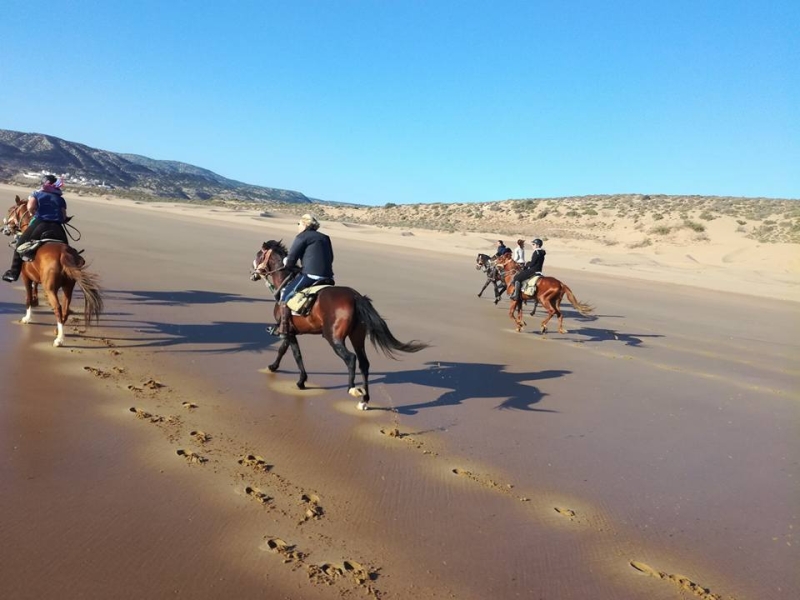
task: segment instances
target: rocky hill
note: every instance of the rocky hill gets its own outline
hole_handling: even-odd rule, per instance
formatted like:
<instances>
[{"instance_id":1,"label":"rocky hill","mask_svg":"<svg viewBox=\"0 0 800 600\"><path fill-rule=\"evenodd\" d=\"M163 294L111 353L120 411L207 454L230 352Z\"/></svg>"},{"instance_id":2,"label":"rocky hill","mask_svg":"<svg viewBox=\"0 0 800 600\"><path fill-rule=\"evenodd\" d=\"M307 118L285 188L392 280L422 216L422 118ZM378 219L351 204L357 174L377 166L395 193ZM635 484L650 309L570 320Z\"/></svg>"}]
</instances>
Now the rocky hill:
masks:
<instances>
[{"instance_id":1,"label":"rocky hill","mask_svg":"<svg viewBox=\"0 0 800 600\"><path fill-rule=\"evenodd\" d=\"M114 188L117 194L185 200L208 200L212 199L280 202L294 204L310 202L309 198L299 192L251 185L223 177L206 169L175 161L156 160L133 154L122 154L98 149L45 134L19 132L0 129L0 178L19 183L25 182L24 173L46 171L57 174L69 173L69 186L101 187Z\"/></svg>"}]
</instances>

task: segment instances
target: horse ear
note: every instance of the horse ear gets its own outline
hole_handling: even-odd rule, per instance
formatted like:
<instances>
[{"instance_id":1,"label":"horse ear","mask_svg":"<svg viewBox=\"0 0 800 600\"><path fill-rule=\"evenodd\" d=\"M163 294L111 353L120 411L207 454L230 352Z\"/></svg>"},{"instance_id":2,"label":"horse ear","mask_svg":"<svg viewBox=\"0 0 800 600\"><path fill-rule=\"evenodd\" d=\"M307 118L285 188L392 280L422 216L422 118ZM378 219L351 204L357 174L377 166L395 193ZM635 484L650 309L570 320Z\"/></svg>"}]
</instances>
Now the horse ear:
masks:
<instances>
[{"instance_id":1,"label":"horse ear","mask_svg":"<svg viewBox=\"0 0 800 600\"><path fill-rule=\"evenodd\" d=\"M16 195L15 198L15 203L18 205L22 203L21 199L20 199L19 195Z\"/></svg>"}]
</instances>

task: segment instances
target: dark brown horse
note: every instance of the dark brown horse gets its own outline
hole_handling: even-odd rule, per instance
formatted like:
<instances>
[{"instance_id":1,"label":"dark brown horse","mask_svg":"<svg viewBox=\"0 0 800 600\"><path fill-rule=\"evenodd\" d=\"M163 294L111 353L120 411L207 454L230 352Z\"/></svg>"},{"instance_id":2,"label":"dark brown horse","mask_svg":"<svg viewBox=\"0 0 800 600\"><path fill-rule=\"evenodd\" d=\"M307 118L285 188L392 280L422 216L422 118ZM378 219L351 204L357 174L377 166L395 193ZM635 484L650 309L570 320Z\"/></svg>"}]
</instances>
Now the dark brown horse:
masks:
<instances>
[{"instance_id":1,"label":"dark brown horse","mask_svg":"<svg viewBox=\"0 0 800 600\"><path fill-rule=\"evenodd\" d=\"M491 284L495 295L494 303L498 304L506 287L503 280L502 271L497 265L495 259L486 254L478 253L476 260L476 269L483 271L486 276L486 280L478 295L480 298L487 287Z\"/></svg>"},{"instance_id":2,"label":"dark brown horse","mask_svg":"<svg viewBox=\"0 0 800 600\"><path fill-rule=\"evenodd\" d=\"M541 334L547 334L547 324L554 315L558 317L558 333L566 333L563 327L563 316L560 307L564 294L576 310L583 316L589 316L594 309L591 305L579 301L568 286L554 277L541 276L537 282L535 296L529 296L521 291L520 297L511 301L509 316L516 324L519 333L526 324L522 317L522 301L533 300L535 304L531 316L535 314L536 304L540 304L547 310L548 314L541 324ZM517 263L510 259L498 261L498 266L503 269L504 280L510 296L513 292L513 276L522 269Z\"/></svg>"},{"instance_id":3,"label":"dark brown horse","mask_svg":"<svg viewBox=\"0 0 800 600\"><path fill-rule=\"evenodd\" d=\"M77 283L84 294L84 320L87 326L93 321L98 321L103 308L103 302L97 276L85 270L85 261L75 250L63 242L47 242L38 248L33 260L23 263L21 274L26 293L26 314L20 321L26 324L30 322L33 308L39 304L36 292L37 285L41 284L56 317L56 337L52 345L58 347L64 344L64 324L71 313L70 308L74 287ZM15 235L25 230L32 218L28 213L26 203L17 196L15 203L9 210L4 222L3 234ZM61 290L63 298L58 298Z\"/></svg>"},{"instance_id":4,"label":"dark brown horse","mask_svg":"<svg viewBox=\"0 0 800 600\"><path fill-rule=\"evenodd\" d=\"M304 316L292 315L293 332L281 342L275 361L267 367L273 372L277 370L286 351L291 348L301 376L295 385L304 390L307 377L296 335L311 334L321 334L348 367L348 391L350 395L361 398L357 406L361 410L367 410L370 397L368 385L369 363L365 350L365 342L367 335L375 347L383 351L386 356L397 359L396 352L412 353L427 348L427 344L415 340L407 343L400 342L393 336L384 320L373 307L370 299L351 288L342 286L331 286L320 291L309 313ZM254 270L250 278L254 281L262 277L266 279L271 290L278 292L289 279L291 271L282 264L288 252L282 242L271 240L263 245L253 264ZM356 360L363 379L363 388L355 386L355 376ZM348 337L355 353L349 351L344 344ZM279 314L279 306L276 300L274 311L275 319Z\"/></svg>"}]
</instances>

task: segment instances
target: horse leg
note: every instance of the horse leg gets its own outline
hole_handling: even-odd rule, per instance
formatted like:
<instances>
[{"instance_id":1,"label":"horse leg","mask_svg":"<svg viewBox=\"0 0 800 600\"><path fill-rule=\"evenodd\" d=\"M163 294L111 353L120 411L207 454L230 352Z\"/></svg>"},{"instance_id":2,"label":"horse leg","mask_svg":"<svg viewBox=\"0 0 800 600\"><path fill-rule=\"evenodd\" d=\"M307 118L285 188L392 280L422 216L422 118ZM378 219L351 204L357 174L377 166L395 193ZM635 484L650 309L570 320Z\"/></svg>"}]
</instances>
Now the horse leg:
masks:
<instances>
[{"instance_id":1,"label":"horse leg","mask_svg":"<svg viewBox=\"0 0 800 600\"><path fill-rule=\"evenodd\" d=\"M498 304L502 297L502 295L506 288L503 283L498 283L496 280L494 286L495 293L495 297L494 304Z\"/></svg>"},{"instance_id":2,"label":"horse leg","mask_svg":"<svg viewBox=\"0 0 800 600\"><path fill-rule=\"evenodd\" d=\"M356 355L348 350L345 346L343 339L336 337L324 335L336 354L344 361L348 369L348 393L352 396L361 398L364 394L364 390L355 387Z\"/></svg>"},{"instance_id":3,"label":"horse leg","mask_svg":"<svg viewBox=\"0 0 800 600\"><path fill-rule=\"evenodd\" d=\"M366 354L365 348L366 332L363 327L358 327L349 337L358 360L358 364L363 380L363 391L362 398L356 407L360 410L367 410L370 397L369 393L368 380L369 370L370 364Z\"/></svg>"},{"instance_id":4,"label":"horse leg","mask_svg":"<svg viewBox=\"0 0 800 600\"><path fill-rule=\"evenodd\" d=\"M21 319L21 323L28 324L32 318L33 296L33 289L35 289L36 284L24 275L23 276L23 281L26 294L26 313Z\"/></svg>"},{"instance_id":5,"label":"horse leg","mask_svg":"<svg viewBox=\"0 0 800 600\"><path fill-rule=\"evenodd\" d=\"M300 376L295 385L300 389L305 389L305 383L308 377L304 365L301 352L295 335L290 335L288 339L290 340L290 345L296 363L300 372Z\"/></svg>"},{"instance_id":6,"label":"horse leg","mask_svg":"<svg viewBox=\"0 0 800 600\"><path fill-rule=\"evenodd\" d=\"M483 286L478 294L478 297L481 297L484 291L492 281L491 278L487 278L487 279Z\"/></svg>"},{"instance_id":7,"label":"horse leg","mask_svg":"<svg viewBox=\"0 0 800 600\"><path fill-rule=\"evenodd\" d=\"M281 360L289 347L290 343L289 338L286 338L282 340L281 344L278 349L276 358L275 358L274 362L267 366L271 372L275 372L279 368Z\"/></svg>"},{"instance_id":8,"label":"horse leg","mask_svg":"<svg viewBox=\"0 0 800 600\"><path fill-rule=\"evenodd\" d=\"M63 345L64 339L64 319L62 310L55 287L52 282L48 282L45 288L46 295L56 317L56 337L53 343L54 347L59 347Z\"/></svg>"},{"instance_id":9,"label":"horse leg","mask_svg":"<svg viewBox=\"0 0 800 600\"><path fill-rule=\"evenodd\" d=\"M542 322L541 327L541 331L542 335L545 335L547 331L547 325L550 319L556 314L560 312L555 309L549 297L542 297L542 306L548 311L548 315Z\"/></svg>"},{"instance_id":10,"label":"horse leg","mask_svg":"<svg viewBox=\"0 0 800 600\"><path fill-rule=\"evenodd\" d=\"M517 328L517 332L521 332L523 327L527 324L522 320L521 313L521 298L511 302L511 307L509 313L510 318L514 320Z\"/></svg>"},{"instance_id":11,"label":"horse leg","mask_svg":"<svg viewBox=\"0 0 800 600\"><path fill-rule=\"evenodd\" d=\"M38 284L32 282L31 284L32 291L30 305L32 307L39 307L38 288Z\"/></svg>"},{"instance_id":12,"label":"horse leg","mask_svg":"<svg viewBox=\"0 0 800 600\"><path fill-rule=\"evenodd\" d=\"M563 289L556 297L553 304L556 314L558 318L558 330L560 334L564 334L568 332L563 328L563 314L560 309L560 307L564 292L563 293Z\"/></svg>"},{"instance_id":13,"label":"horse leg","mask_svg":"<svg viewBox=\"0 0 800 600\"><path fill-rule=\"evenodd\" d=\"M64 282L62 289L64 295L64 299L61 305L62 307L63 318L65 323L67 322L71 313L70 307L74 288L75 284L75 281L70 279Z\"/></svg>"}]
</instances>

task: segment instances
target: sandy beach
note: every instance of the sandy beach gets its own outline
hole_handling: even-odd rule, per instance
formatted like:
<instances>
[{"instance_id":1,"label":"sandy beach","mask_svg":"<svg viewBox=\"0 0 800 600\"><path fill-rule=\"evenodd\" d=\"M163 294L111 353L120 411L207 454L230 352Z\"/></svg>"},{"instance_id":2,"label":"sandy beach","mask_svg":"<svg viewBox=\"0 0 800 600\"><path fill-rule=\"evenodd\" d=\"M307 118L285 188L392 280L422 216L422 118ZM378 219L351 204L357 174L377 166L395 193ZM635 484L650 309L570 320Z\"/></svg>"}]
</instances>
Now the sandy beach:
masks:
<instances>
[{"instance_id":1,"label":"sandy beach","mask_svg":"<svg viewBox=\"0 0 800 600\"><path fill-rule=\"evenodd\" d=\"M576 599L790 599L800 595L798 427L800 423L800 260L799 245L749 242L713 220L704 243L629 248L624 228L615 246L588 240L547 239L546 273L567 282L579 299L597 306L594 317L582 317L565 302L565 333L538 334L539 312L519 334L508 316L508 302L476 297L484 278L474 267L475 255L493 250L499 232L451 233L324 221L322 230L334 239L336 281L368 295L397 338L422 340L432 347L394 362L370 346L372 409L361 413L348 393L345 366L320 337L300 337L310 389L296 389L297 369L289 353L275 375L267 370L280 341L264 331L272 319L273 298L262 282L249 281L249 265L263 240L293 240L298 213L263 216L257 211L79 196L65 193L91 270L102 277L105 311L97 327L72 318L64 347L52 347L54 315L45 305L35 310L32 324L21 325L25 299L21 284L1 284L0 507L0 598L197 598ZM30 190L0 184L6 207Z\"/></svg>"}]
</instances>

